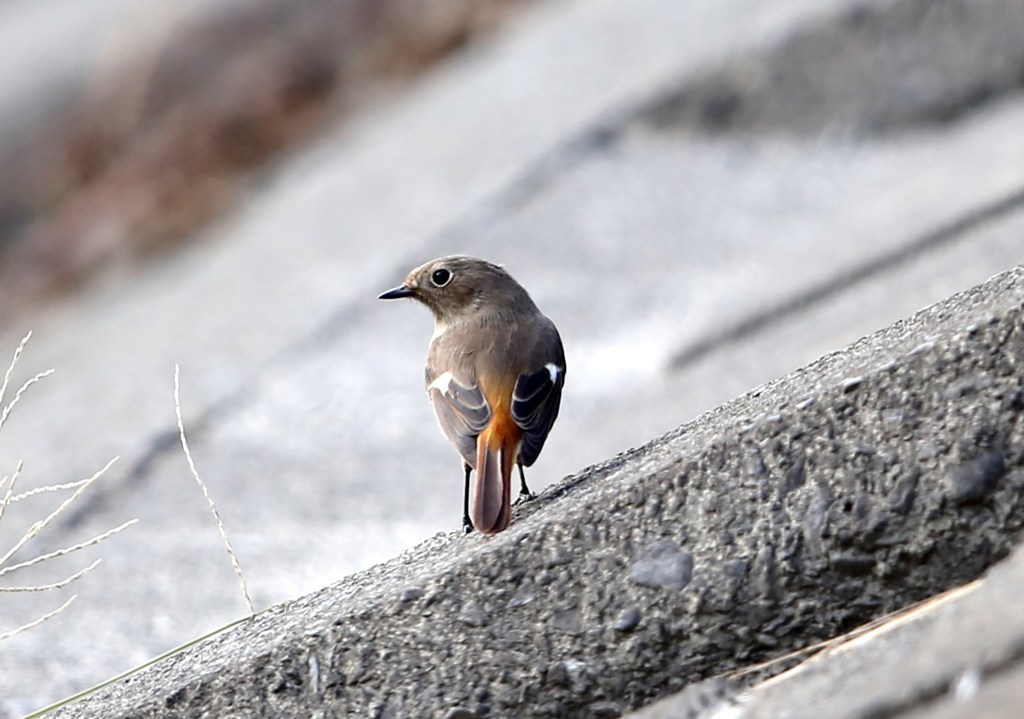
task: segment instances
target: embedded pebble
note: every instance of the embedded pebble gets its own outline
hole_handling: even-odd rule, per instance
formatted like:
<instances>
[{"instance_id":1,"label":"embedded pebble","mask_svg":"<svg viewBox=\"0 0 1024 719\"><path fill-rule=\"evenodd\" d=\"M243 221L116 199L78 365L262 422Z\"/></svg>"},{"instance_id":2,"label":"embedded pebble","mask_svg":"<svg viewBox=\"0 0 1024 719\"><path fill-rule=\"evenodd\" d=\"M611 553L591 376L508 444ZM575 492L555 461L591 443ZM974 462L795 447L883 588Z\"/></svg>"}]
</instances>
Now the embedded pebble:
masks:
<instances>
[{"instance_id":1,"label":"embedded pebble","mask_svg":"<svg viewBox=\"0 0 1024 719\"><path fill-rule=\"evenodd\" d=\"M845 378L842 382L842 389L846 394L855 390L864 382L864 378L860 376Z\"/></svg>"},{"instance_id":2,"label":"embedded pebble","mask_svg":"<svg viewBox=\"0 0 1024 719\"><path fill-rule=\"evenodd\" d=\"M412 586L404 589L400 596L400 600L403 604L420 598L425 594L425 590L421 587L417 586Z\"/></svg>"},{"instance_id":3,"label":"embedded pebble","mask_svg":"<svg viewBox=\"0 0 1024 719\"><path fill-rule=\"evenodd\" d=\"M635 606L630 606L620 611L613 625L614 629L621 632L631 631L638 626L641 618L641 612L639 608Z\"/></svg>"},{"instance_id":4,"label":"embedded pebble","mask_svg":"<svg viewBox=\"0 0 1024 719\"><path fill-rule=\"evenodd\" d=\"M693 555L683 550L674 540L663 540L645 547L631 567L631 578L634 582L643 586L674 590L680 590L688 584L692 577L694 562Z\"/></svg>"},{"instance_id":5,"label":"embedded pebble","mask_svg":"<svg viewBox=\"0 0 1024 719\"><path fill-rule=\"evenodd\" d=\"M1005 474L1005 458L1002 452L998 450L991 450L971 460L951 469L946 476L950 494L954 500L961 504L980 501L990 494L996 487L1000 479Z\"/></svg>"}]
</instances>

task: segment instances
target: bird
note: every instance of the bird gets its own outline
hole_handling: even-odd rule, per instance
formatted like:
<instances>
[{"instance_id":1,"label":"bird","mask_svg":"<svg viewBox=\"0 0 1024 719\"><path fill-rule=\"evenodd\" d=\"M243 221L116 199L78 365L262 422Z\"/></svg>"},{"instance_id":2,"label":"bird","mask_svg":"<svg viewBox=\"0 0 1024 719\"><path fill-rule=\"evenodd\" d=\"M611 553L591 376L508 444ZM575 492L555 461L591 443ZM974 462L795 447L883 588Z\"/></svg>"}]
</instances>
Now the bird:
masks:
<instances>
[{"instance_id":1,"label":"bird","mask_svg":"<svg viewBox=\"0 0 1024 719\"><path fill-rule=\"evenodd\" d=\"M463 530L495 535L508 527L511 517L511 490L513 465L518 466L521 502L533 498L523 471L537 460L559 412L566 371L563 344L555 324L539 310L525 289L502 266L477 258L453 254L431 260L413 269L402 284L379 295L380 300L411 298L425 305L432 313L436 324L428 348L425 370L425 385L441 430L460 455L464 467ZM470 478L475 469L477 478L471 489Z\"/></svg>"}]
</instances>

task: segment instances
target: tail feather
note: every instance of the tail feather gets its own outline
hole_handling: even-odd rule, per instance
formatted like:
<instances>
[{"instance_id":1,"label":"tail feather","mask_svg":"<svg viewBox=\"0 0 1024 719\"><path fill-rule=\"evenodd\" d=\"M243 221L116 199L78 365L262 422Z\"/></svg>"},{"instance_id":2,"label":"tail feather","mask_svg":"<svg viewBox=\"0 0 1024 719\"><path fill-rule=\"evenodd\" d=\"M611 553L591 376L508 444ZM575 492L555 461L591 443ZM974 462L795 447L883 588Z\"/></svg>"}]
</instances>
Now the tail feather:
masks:
<instances>
[{"instance_id":1,"label":"tail feather","mask_svg":"<svg viewBox=\"0 0 1024 719\"><path fill-rule=\"evenodd\" d=\"M485 429L477 439L477 472L475 490L471 507L471 518L475 528L484 534L493 534L503 531L509 524L511 512L511 492L512 474L519 439L499 430L498 426L492 425Z\"/></svg>"}]
</instances>

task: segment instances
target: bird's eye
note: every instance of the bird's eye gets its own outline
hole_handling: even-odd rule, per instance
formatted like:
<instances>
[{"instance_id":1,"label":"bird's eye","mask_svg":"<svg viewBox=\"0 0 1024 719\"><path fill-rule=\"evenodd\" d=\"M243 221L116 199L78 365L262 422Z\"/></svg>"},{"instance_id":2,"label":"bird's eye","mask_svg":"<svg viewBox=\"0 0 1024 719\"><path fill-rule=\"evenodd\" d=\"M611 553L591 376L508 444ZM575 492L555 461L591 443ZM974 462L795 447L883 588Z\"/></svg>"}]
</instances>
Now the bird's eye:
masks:
<instances>
[{"instance_id":1,"label":"bird's eye","mask_svg":"<svg viewBox=\"0 0 1024 719\"><path fill-rule=\"evenodd\" d=\"M443 287L451 281L452 277L452 273L447 269L442 268L434 271L431 275L431 282L437 287Z\"/></svg>"}]
</instances>

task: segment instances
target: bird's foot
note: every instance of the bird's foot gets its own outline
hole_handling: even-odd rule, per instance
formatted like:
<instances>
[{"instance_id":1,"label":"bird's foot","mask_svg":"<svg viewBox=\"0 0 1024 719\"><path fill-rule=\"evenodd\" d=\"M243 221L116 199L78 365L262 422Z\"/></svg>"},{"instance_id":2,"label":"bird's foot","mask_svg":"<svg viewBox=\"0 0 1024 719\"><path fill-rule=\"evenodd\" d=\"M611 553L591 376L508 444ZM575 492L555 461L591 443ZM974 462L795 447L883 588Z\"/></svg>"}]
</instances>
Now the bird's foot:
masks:
<instances>
[{"instance_id":1,"label":"bird's foot","mask_svg":"<svg viewBox=\"0 0 1024 719\"><path fill-rule=\"evenodd\" d=\"M537 495L527 490L526 492L521 491L515 503L517 505L530 501L536 498Z\"/></svg>"},{"instance_id":2,"label":"bird's foot","mask_svg":"<svg viewBox=\"0 0 1024 719\"><path fill-rule=\"evenodd\" d=\"M474 531L474 527L469 517L468 516L463 518L462 525L462 530L464 534L468 534Z\"/></svg>"}]
</instances>

